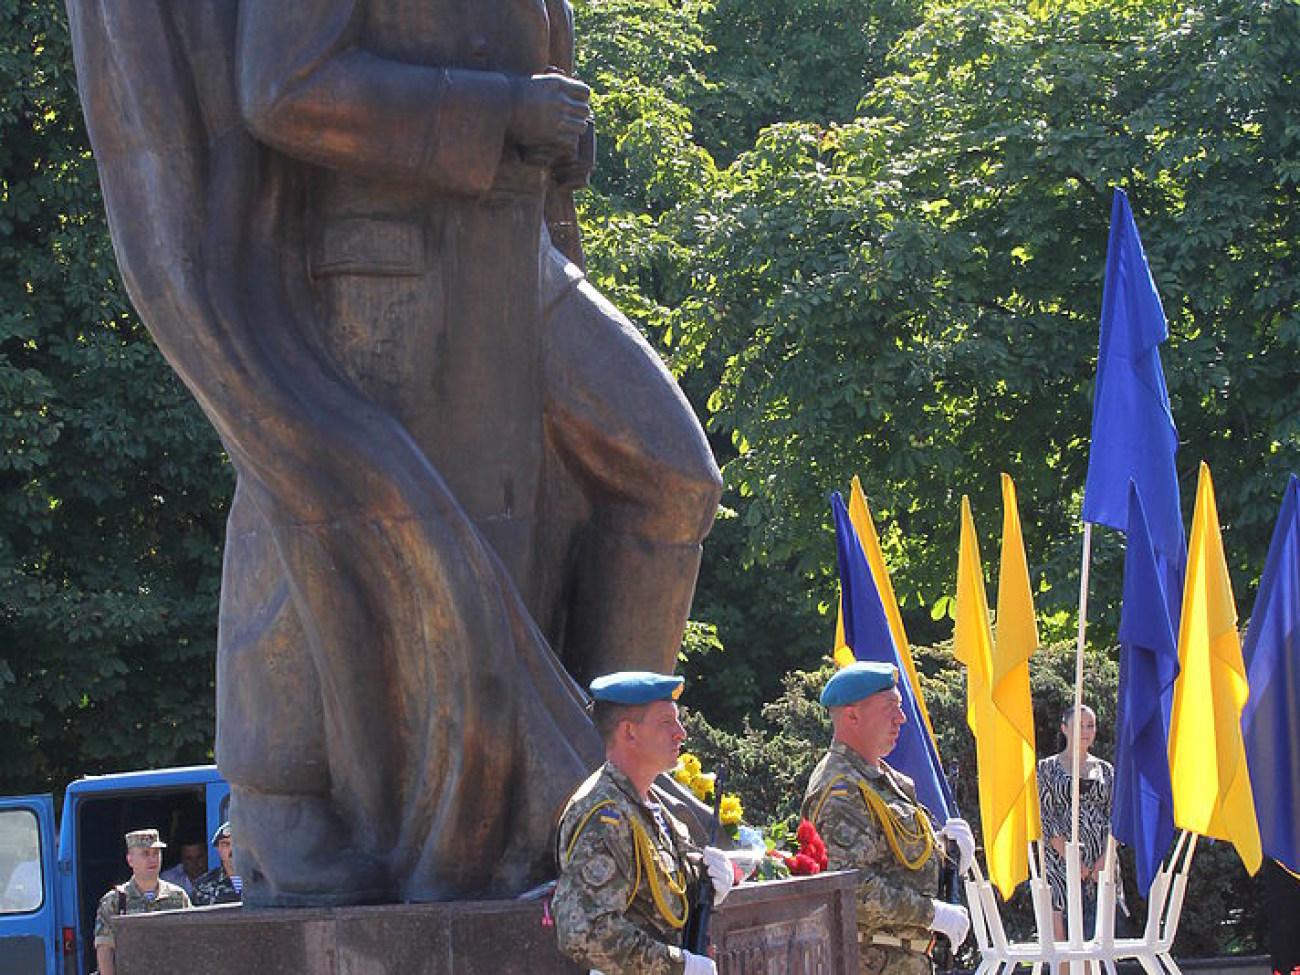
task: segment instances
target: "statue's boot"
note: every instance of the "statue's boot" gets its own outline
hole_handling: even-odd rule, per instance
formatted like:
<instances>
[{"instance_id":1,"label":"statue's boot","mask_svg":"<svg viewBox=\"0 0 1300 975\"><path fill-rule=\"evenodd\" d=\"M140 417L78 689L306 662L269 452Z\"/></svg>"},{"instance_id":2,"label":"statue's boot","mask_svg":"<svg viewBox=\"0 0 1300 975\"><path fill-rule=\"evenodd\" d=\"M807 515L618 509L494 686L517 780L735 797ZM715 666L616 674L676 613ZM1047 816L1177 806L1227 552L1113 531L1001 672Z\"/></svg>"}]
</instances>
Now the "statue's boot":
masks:
<instances>
[{"instance_id":1,"label":"statue's boot","mask_svg":"<svg viewBox=\"0 0 1300 975\"><path fill-rule=\"evenodd\" d=\"M327 799L310 796L271 795L236 788L232 790L231 814L236 866L243 880L243 903L251 907L339 906L392 900L393 886L387 867L375 857L352 848L350 837Z\"/></svg>"},{"instance_id":2,"label":"statue's boot","mask_svg":"<svg viewBox=\"0 0 1300 975\"><path fill-rule=\"evenodd\" d=\"M700 544L668 544L625 533L596 530L584 540L570 620L571 635L565 649L579 684L584 686L596 676L620 670L650 670L670 674L675 666L692 600L702 552Z\"/></svg>"}]
</instances>

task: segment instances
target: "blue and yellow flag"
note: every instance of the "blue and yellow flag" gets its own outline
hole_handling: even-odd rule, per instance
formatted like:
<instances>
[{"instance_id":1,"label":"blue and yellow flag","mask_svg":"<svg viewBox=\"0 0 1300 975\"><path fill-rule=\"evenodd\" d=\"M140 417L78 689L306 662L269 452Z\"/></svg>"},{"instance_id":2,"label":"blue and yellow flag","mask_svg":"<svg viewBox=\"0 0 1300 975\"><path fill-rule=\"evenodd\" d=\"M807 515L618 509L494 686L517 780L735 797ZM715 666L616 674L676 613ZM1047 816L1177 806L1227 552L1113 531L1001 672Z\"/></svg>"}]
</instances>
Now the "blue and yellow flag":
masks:
<instances>
[{"instance_id":1,"label":"blue and yellow flag","mask_svg":"<svg viewBox=\"0 0 1300 975\"><path fill-rule=\"evenodd\" d=\"M933 740L933 729L897 601L872 516L858 477L853 476L848 510L850 521L866 556L873 580L881 599L894 643L915 696L920 715ZM834 660L841 667L856 660L844 637L843 608L841 600L837 621L834 648Z\"/></svg>"},{"instance_id":2,"label":"blue and yellow flag","mask_svg":"<svg viewBox=\"0 0 1300 975\"><path fill-rule=\"evenodd\" d=\"M1272 538L1244 647L1250 695L1242 715L1242 726L1263 852L1294 873L1300 873L1300 482L1291 475Z\"/></svg>"},{"instance_id":3,"label":"blue and yellow flag","mask_svg":"<svg viewBox=\"0 0 1300 975\"><path fill-rule=\"evenodd\" d=\"M852 650L857 660L891 664L903 672L901 659L893 640L880 595L841 495L836 491L832 496L846 645ZM955 815L956 805L942 770L934 744L923 723L915 694L908 680L900 678L898 685L906 720L893 751L886 757L888 763L914 779L918 799L936 816L943 820Z\"/></svg>"}]
</instances>

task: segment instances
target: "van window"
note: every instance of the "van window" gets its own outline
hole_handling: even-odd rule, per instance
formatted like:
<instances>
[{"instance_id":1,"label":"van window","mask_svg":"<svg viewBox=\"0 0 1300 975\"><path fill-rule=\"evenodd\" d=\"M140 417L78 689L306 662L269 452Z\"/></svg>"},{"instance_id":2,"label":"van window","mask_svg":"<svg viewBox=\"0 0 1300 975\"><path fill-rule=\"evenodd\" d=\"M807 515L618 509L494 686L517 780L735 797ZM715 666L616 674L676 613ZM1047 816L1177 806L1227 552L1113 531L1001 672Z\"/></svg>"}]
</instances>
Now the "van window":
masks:
<instances>
[{"instance_id":1,"label":"van window","mask_svg":"<svg viewBox=\"0 0 1300 975\"><path fill-rule=\"evenodd\" d=\"M32 912L41 908L44 898L44 880L42 872L38 818L33 811L22 809L0 810L0 914L12 914Z\"/></svg>"}]
</instances>

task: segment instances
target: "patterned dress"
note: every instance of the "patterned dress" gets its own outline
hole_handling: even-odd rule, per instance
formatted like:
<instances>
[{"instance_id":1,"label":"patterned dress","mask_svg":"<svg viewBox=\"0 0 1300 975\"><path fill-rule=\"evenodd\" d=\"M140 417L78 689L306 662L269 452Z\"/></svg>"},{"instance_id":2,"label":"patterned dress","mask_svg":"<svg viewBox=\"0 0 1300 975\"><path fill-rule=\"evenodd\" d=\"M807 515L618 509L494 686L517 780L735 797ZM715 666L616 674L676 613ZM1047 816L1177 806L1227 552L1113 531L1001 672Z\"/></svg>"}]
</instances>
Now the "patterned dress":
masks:
<instances>
[{"instance_id":1,"label":"patterned dress","mask_svg":"<svg viewBox=\"0 0 1300 975\"><path fill-rule=\"evenodd\" d=\"M1066 910L1066 861L1050 846L1049 839L1059 836L1069 842L1072 833L1071 788L1072 778L1069 768L1052 756L1038 761L1037 773L1045 854L1046 875L1051 889L1053 910ZM1080 784L1079 836L1081 847L1082 863L1085 868L1102 858L1109 833L1114 779L1114 767L1105 760L1092 756L1098 774L1083 778ZM1095 880L1084 884L1085 903L1093 901L1096 891Z\"/></svg>"}]
</instances>

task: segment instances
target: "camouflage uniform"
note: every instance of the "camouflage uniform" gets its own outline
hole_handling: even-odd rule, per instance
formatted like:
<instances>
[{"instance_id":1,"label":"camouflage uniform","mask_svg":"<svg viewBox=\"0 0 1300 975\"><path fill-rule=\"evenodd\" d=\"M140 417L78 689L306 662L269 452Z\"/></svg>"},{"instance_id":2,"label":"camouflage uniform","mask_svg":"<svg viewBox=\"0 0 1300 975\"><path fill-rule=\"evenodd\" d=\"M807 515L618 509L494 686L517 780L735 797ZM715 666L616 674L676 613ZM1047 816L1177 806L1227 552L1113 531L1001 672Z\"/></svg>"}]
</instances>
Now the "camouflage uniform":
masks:
<instances>
[{"instance_id":1,"label":"camouflage uniform","mask_svg":"<svg viewBox=\"0 0 1300 975\"><path fill-rule=\"evenodd\" d=\"M123 884L114 886L102 897L97 909L94 927L94 947L116 945L110 921L115 916L187 909L192 906L189 898L182 887L160 879L153 897L149 897L140 889L133 878Z\"/></svg>"},{"instance_id":2,"label":"camouflage uniform","mask_svg":"<svg viewBox=\"0 0 1300 975\"><path fill-rule=\"evenodd\" d=\"M240 903L242 898L230 877L220 865L204 874L194 881L194 891L193 902L195 906L206 906L218 904Z\"/></svg>"},{"instance_id":3,"label":"camouflage uniform","mask_svg":"<svg viewBox=\"0 0 1300 975\"><path fill-rule=\"evenodd\" d=\"M645 863L637 867L633 823L638 824L654 850L658 880L669 912L683 918L703 870L698 849L692 844L686 827L661 806L662 829L652 810L623 772L608 762L577 789L562 812L558 840L560 872L551 907L561 950L580 963L610 975L681 975L686 964L680 943L682 931L669 923L655 903ZM680 869L687 879L686 901L668 889L667 877L677 878Z\"/></svg>"},{"instance_id":4,"label":"camouflage uniform","mask_svg":"<svg viewBox=\"0 0 1300 975\"><path fill-rule=\"evenodd\" d=\"M858 903L859 972L896 975L929 975L933 967L924 951L932 936L930 928L935 912L932 900L937 892L942 855L936 850L915 870L908 869L893 852L883 829L861 792L863 786L878 795L906 829L914 829L914 812L920 807L911 779L881 761L881 772L872 768L852 749L836 740L811 775L802 806L802 815L814 823L826 844L830 869L861 869ZM913 861L926 849L926 841L919 837L910 840L899 836L900 849L906 858ZM871 943L873 935L912 943L909 947ZM934 836L927 819L926 831Z\"/></svg>"}]
</instances>

